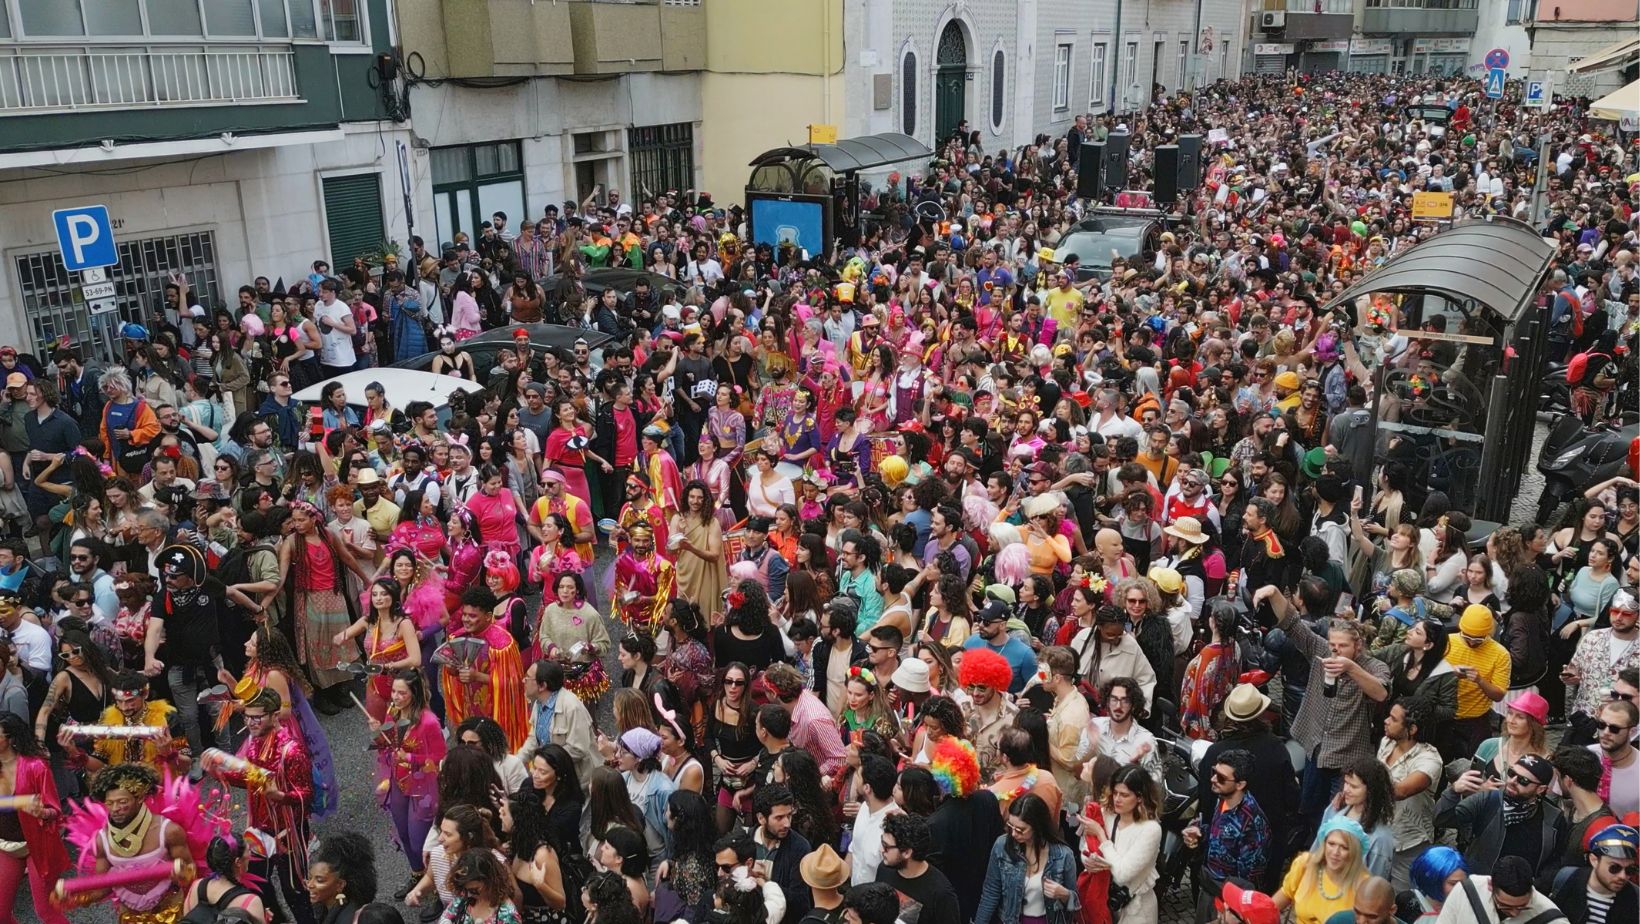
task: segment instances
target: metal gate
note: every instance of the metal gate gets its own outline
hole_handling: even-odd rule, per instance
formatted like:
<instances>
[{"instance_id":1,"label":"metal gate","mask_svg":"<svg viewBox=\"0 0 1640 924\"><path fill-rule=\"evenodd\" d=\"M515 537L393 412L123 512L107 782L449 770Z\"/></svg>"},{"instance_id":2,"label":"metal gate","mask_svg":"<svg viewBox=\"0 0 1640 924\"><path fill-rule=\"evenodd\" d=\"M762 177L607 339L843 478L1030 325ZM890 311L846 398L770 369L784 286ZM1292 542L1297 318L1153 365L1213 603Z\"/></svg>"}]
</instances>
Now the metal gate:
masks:
<instances>
[{"instance_id":1,"label":"metal gate","mask_svg":"<svg viewBox=\"0 0 1640 924\"><path fill-rule=\"evenodd\" d=\"M132 321L146 324L150 317L164 306L164 287L173 271L186 275L194 301L209 310L222 305L213 231L197 231L144 239L120 241L118 248L120 263L108 268L108 277L115 287L117 324ZM81 295L78 276L67 271L55 249L21 254L15 258L22 307L29 320L37 355L47 355L63 335L104 361L114 361L116 344L107 337L93 335L98 330Z\"/></svg>"}]
</instances>

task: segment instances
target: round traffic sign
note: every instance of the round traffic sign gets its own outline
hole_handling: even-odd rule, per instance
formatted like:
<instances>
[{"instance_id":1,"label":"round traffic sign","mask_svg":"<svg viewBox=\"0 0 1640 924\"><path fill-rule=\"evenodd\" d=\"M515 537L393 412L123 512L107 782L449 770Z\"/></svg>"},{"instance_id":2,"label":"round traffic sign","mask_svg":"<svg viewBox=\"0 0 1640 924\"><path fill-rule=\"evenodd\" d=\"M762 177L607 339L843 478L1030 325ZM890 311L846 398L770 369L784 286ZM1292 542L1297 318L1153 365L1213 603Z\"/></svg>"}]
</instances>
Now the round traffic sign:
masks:
<instances>
[{"instance_id":1,"label":"round traffic sign","mask_svg":"<svg viewBox=\"0 0 1640 924\"><path fill-rule=\"evenodd\" d=\"M1485 56L1485 63L1488 68L1508 68L1510 61L1510 56L1507 50L1502 48L1494 48Z\"/></svg>"}]
</instances>

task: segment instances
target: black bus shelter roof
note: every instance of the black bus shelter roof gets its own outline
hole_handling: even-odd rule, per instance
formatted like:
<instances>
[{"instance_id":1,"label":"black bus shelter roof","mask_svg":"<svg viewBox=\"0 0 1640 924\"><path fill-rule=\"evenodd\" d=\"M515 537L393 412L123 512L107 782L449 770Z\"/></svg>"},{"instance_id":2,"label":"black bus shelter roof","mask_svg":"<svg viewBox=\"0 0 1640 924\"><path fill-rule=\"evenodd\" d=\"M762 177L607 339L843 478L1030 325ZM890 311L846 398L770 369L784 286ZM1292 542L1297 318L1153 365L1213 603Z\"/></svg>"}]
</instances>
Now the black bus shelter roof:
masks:
<instances>
[{"instance_id":1,"label":"black bus shelter roof","mask_svg":"<svg viewBox=\"0 0 1640 924\"><path fill-rule=\"evenodd\" d=\"M847 173L898 162L931 157L934 151L916 139L902 133L884 133L840 140L834 144L812 144L771 149L759 155L749 164L756 167L787 160L819 160L837 173Z\"/></svg>"},{"instance_id":2,"label":"black bus shelter roof","mask_svg":"<svg viewBox=\"0 0 1640 924\"><path fill-rule=\"evenodd\" d=\"M1509 218L1464 222L1390 258L1384 265L1330 301L1323 311L1351 304L1359 295L1382 292L1433 292L1459 303L1471 298L1507 323L1514 323L1535 300L1540 280L1557 248L1526 224Z\"/></svg>"}]
</instances>

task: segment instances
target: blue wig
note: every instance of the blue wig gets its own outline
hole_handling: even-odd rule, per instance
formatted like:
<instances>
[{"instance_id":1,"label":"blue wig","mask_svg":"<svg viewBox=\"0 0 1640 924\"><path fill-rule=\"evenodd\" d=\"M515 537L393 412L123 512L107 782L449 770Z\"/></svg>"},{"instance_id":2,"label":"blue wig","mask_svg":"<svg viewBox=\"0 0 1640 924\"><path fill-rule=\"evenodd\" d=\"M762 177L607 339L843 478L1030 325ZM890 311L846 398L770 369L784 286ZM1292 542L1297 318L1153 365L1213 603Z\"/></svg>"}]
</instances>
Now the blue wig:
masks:
<instances>
[{"instance_id":1,"label":"blue wig","mask_svg":"<svg viewBox=\"0 0 1640 924\"><path fill-rule=\"evenodd\" d=\"M1461 853L1451 847L1434 846L1427 849L1413 860L1409 868L1409 880L1418 892L1431 900L1445 901L1445 881L1455 870L1469 871Z\"/></svg>"}]
</instances>

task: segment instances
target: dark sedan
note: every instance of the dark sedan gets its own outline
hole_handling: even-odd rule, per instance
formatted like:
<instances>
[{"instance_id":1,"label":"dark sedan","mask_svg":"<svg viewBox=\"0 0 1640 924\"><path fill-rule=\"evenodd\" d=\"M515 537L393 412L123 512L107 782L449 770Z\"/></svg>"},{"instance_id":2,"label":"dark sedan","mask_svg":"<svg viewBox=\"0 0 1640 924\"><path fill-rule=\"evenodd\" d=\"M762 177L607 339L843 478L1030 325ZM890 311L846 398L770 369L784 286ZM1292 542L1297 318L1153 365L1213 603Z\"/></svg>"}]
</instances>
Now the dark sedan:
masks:
<instances>
[{"instance_id":1,"label":"dark sedan","mask_svg":"<svg viewBox=\"0 0 1640 924\"><path fill-rule=\"evenodd\" d=\"M1163 227L1160 212L1147 209L1097 210L1075 225L1053 249L1057 260L1061 262L1074 253L1079 259L1078 281L1109 278L1113 259L1118 256L1131 263L1141 258L1145 252L1155 250Z\"/></svg>"},{"instance_id":2,"label":"dark sedan","mask_svg":"<svg viewBox=\"0 0 1640 924\"><path fill-rule=\"evenodd\" d=\"M460 348L471 355L481 376L498 364L496 357L502 349L512 346L515 331L522 329L528 331L532 347L552 351L564 360L573 360L573 343L583 338L593 350L614 339L602 332L552 324L534 323L509 325L483 332L461 343ZM395 368L429 370L438 352L434 351L391 364Z\"/></svg>"}]
</instances>

